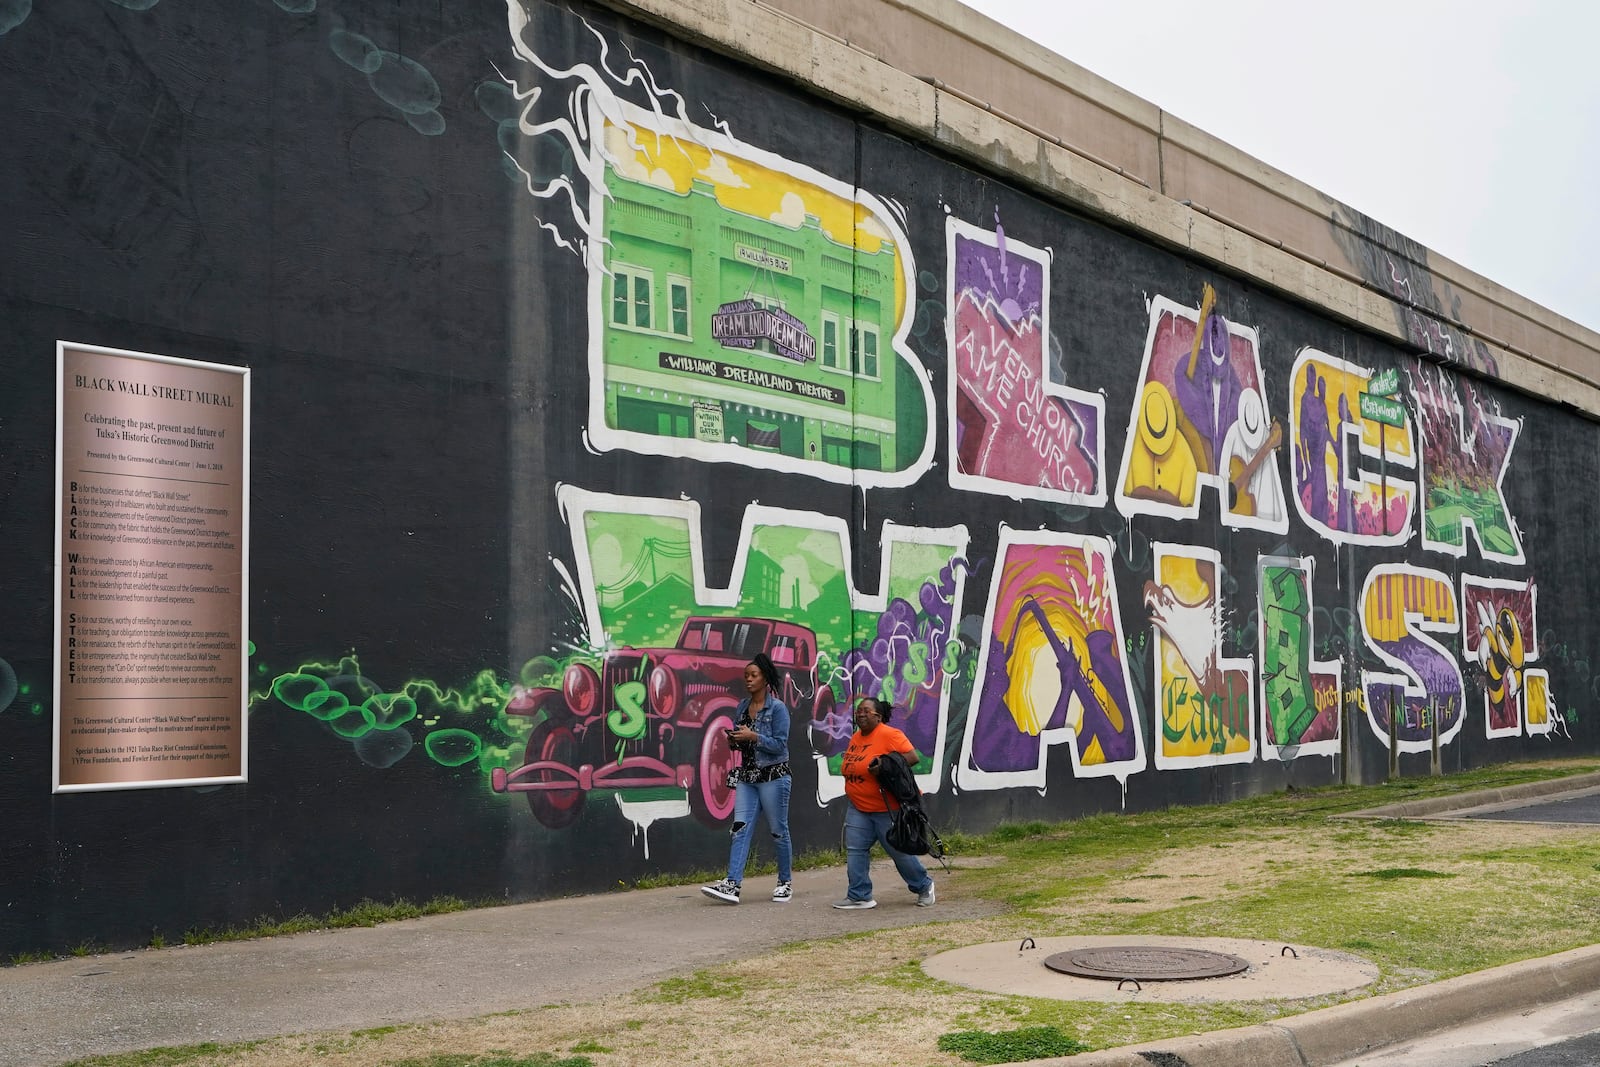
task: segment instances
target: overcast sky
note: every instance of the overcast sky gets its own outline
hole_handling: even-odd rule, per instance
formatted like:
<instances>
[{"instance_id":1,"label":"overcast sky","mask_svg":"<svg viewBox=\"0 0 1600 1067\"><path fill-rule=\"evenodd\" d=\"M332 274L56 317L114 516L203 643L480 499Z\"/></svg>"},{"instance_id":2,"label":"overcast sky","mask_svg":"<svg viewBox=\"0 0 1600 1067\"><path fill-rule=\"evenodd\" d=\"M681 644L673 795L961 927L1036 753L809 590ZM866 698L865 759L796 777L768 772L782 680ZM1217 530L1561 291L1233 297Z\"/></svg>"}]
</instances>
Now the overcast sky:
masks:
<instances>
[{"instance_id":1,"label":"overcast sky","mask_svg":"<svg viewBox=\"0 0 1600 1067\"><path fill-rule=\"evenodd\" d=\"M1337 5L1314 5L1285 0L1138 0L963 0L983 13L1166 110L1483 275L1591 328L1600 329L1600 269L1591 250L1600 240L1600 5L1579 0L1457 0L1347 0Z\"/></svg>"}]
</instances>

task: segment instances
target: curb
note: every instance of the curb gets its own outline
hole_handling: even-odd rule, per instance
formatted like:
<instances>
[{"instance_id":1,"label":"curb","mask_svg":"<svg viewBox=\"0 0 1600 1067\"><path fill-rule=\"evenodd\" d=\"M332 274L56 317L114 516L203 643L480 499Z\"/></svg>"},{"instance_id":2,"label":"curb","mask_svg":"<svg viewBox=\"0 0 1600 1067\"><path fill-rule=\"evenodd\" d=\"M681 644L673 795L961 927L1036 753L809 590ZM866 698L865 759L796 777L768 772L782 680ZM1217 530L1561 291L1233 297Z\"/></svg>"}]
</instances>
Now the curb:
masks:
<instances>
[{"instance_id":1,"label":"curb","mask_svg":"<svg viewBox=\"0 0 1600 1067\"><path fill-rule=\"evenodd\" d=\"M1004 1067L1227 1067L1326 1067L1362 1054L1486 1018L1517 1013L1600 988L1600 945L1594 945L1318 1010L1275 1022L1061 1057L1033 1060Z\"/></svg>"},{"instance_id":2,"label":"curb","mask_svg":"<svg viewBox=\"0 0 1600 1067\"><path fill-rule=\"evenodd\" d=\"M1500 788L1401 802L1376 808L1333 815L1337 819L1369 819L1426 817L1448 812L1458 813L1499 804L1510 804L1592 790L1600 788L1600 771Z\"/></svg>"}]
</instances>

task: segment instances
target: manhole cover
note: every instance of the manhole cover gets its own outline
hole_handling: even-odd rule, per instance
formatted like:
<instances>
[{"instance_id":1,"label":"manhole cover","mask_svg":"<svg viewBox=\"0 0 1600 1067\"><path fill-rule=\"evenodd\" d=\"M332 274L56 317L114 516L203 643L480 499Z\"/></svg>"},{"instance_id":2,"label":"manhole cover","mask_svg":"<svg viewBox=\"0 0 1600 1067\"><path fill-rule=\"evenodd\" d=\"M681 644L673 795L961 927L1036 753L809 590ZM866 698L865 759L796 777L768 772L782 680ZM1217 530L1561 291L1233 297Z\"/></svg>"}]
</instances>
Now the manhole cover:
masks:
<instances>
[{"instance_id":1,"label":"manhole cover","mask_svg":"<svg viewBox=\"0 0 1600 1067\"><path fill-rule=\"evenodd\" d=\"M1250 964L1239 956L1206 950L1152 946L1107 946L1078 949L1054 954L1043 960L1046 967L1057 972L1080 977L1110 980L1165 981L1190 980L1227 976L1247 970Z\"/></svg>"}]
</instances>

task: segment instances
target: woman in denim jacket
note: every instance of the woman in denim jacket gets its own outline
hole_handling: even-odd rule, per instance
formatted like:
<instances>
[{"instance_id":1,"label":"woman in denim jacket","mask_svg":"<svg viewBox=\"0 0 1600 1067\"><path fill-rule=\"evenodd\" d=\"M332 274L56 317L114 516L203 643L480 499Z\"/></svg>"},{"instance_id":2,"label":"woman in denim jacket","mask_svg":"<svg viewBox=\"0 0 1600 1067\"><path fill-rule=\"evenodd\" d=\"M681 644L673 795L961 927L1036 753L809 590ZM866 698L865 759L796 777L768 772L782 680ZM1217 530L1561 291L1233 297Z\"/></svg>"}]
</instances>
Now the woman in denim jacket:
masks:
<instances>
[{"instance_id":1,"label":"woman in denim jacket","mask_svg":"<svg viewBox=\"0 0 1600 1067\"><path fill-rule=\"evenodd\" d=\"M771 899L786 904L792 897L792 849L788 818L791 790L788 743L791 712L773 692L780 683L775 666L766 654L758 653L744 671L744 685L749 695L737 705L737 727L729 732L730 747L742 754L742 765L729 775L736 788L731 845L727 876L717 883L702 887L703 894L729 904L739 904L743 874L750 852L757 814L764 814L775 844L778 882Z\"/></svg>"}]
</instances>

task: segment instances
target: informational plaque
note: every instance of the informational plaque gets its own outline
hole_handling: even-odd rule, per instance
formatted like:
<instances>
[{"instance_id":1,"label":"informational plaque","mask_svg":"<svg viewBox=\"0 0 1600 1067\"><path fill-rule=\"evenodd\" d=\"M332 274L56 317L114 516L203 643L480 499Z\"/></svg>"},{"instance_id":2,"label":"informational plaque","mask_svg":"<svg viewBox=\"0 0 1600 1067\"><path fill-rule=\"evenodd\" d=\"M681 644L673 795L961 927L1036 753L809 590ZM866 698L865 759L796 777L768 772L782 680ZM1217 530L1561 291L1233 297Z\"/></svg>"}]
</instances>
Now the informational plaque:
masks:
<instances>
[{"instance_id":1,"label":"informational plaque","mask_svg":"<svg viewBox=\"0 0 1600 1067\"><path fill-rule=\"evenodd\" d=\"M245 368L58 342L56 677L54 742L55 792L208 784L245 781L246 767L249 371Z\"/></svg>"}]
</instances>

